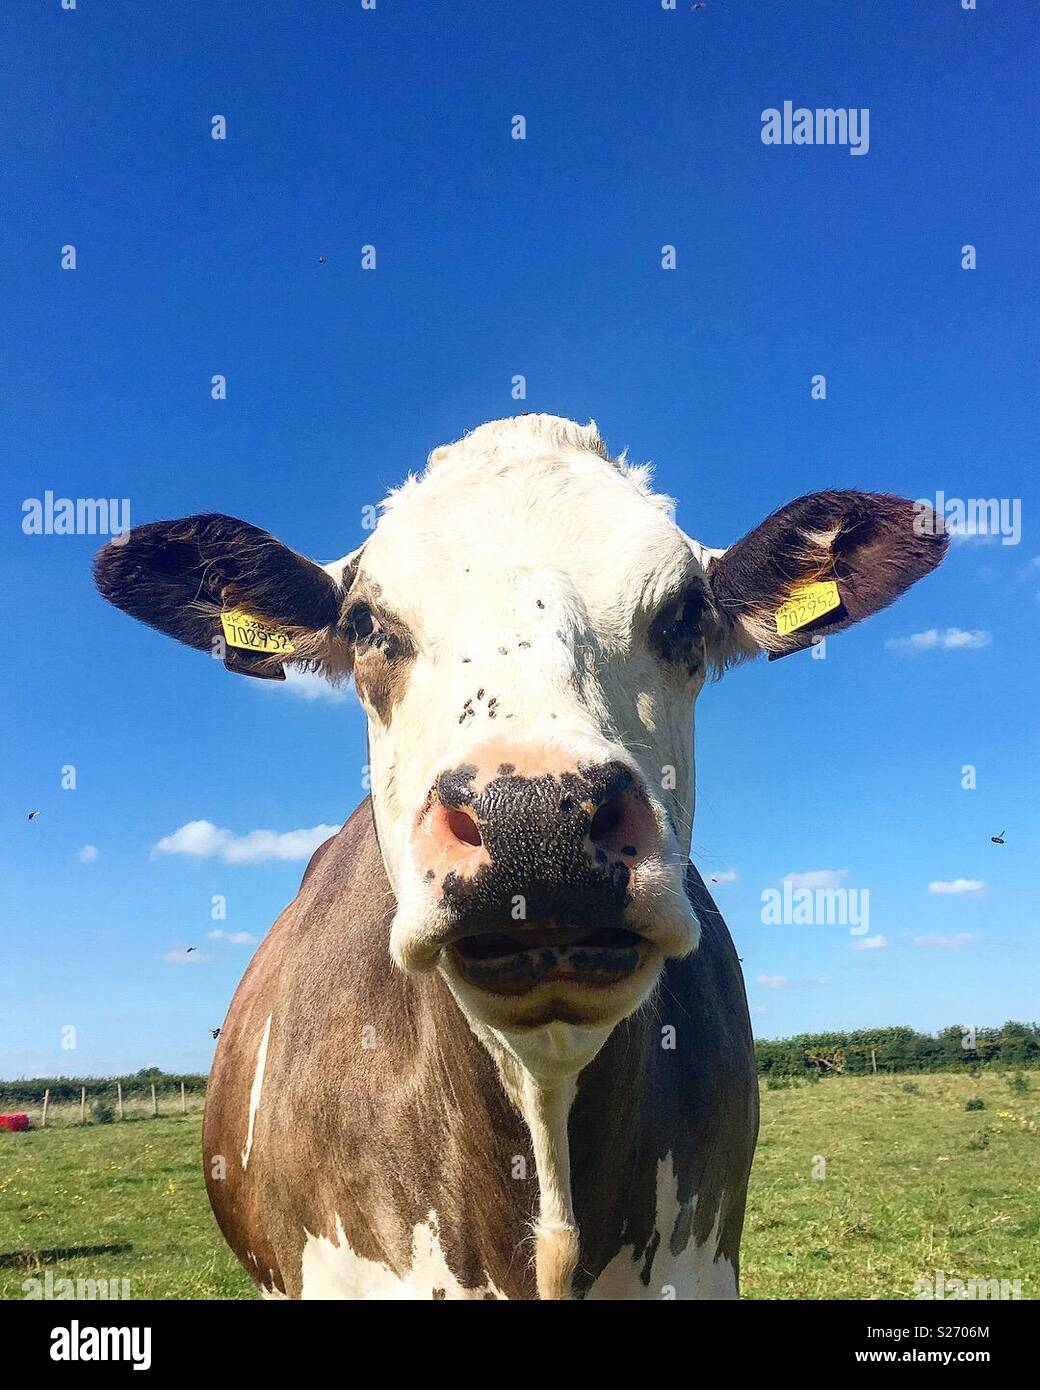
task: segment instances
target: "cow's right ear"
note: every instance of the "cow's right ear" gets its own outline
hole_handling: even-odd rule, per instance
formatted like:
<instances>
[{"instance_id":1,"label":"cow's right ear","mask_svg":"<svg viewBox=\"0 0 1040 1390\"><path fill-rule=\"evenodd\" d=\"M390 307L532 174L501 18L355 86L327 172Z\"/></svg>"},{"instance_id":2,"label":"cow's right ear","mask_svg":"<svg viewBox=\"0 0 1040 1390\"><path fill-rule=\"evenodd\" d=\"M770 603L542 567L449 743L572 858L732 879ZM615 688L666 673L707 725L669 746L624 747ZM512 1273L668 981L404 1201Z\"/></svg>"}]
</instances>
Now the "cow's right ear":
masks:
<instances>
[{"instance_id":1,"label":"cow's right ear","mask_svg":"<svg viewBox=\"0 0 1040 1390\"><path fill-rule=\"evenodd\" d=\"M285 546L273 536L245 522L220 514L208 514L139 526L107 543L95 560L95 580L103 597L125 612L188 645L221 656L229 670L269 679L284 679L284 661L322 670L333 679L350 671L351 648L339 630L342 598L351 578L346 571L337 576Z\"/></svg>"}]
</instances>

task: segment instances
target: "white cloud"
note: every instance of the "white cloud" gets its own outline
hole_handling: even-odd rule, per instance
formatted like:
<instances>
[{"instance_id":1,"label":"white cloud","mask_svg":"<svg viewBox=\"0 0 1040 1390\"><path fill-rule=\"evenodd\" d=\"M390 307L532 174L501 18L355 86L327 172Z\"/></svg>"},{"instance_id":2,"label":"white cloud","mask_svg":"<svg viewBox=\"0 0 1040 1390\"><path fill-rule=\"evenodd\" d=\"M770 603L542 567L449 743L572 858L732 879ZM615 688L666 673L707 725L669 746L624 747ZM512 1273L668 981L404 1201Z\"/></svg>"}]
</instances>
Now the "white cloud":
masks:
<instances>
[{"instance_id":1,"label":"white cloud","mask_svg":"<svg viewBox=\"0 0 1040 1390\"><path fill-rule=\"evenodd\" d=\"M882 949L886 947L888 943L886 937L881 934L873 936L868 936L851 943L849 948L856 951L865 951Z\"/></svg>"},{"instance_id":2,"label":"white cloud","mask_svg":"<svg viewBox=\"0 0 1040 1390\"><path fill-rule=\"evenodd\" d=\"M887 639L885 645L888 650L916 653L931 650L947 650L978 649L988 646L992 640L992 634L985 630L965 630L953 627L942 630L934 628L902 638Z\"/></svg>"},{"instance_id":3,"label":"white cloud","mask_svg":"<svg viewBox=\"0 0 1040 1390\"><path fill-rule=\"evenodd\" d=\"M977 939L977 935L972 933L958 933L950 936L934 935L927 935L914 938L914 944L925 948L957 950Z\"/></svg>"},{"instance_id":4,"label":"white cloud","mask_svg":"<svg viewBox=\"0 0 1040 1390\"><path fill-rule=\"evenodd\" d=\"M170 836L163 837L153 848L152 854L168 853L173 854L186 854L198 857L209 857L219 853L226 839L233 838L230 831L220 831L213 823L203 820L187 822Z\"/></svg>"},{"instance_id":5,"label":"white cloud","mask_svg":"<svg viewBox=\"0 0 1040 1390\"><path fill-rule=\"evenodd\" d=\"M725 870L709 876L710 883L715 886L723 886L736 881L737 877L736 871L732 870Z\"/></svg>"},{"instance_id":6,"label":"white cloud","mask_svg":"<svg viewBox=\"0 0 1040 1390\"><path fill-rule=\"evenodd\" d=\"M974 516L961 521L946 519L944 524L946 533L954 543L972 542L982 544L993 544L1001 537L998 532L986 529L979 530L979 518Z\"/></svg>"},{"instance_id":7,"label":"white cloud","mask_svg":"<svg viewBox=\"0 0 1040 1390\"><path fill-rule=\"evenodd\" d=\"M180 966L194 965L208 962L209 956L194 949L190 954L185 946L177 946L166 952L164 956L165 962L171 965Z\"/></svg>"},{"instance_id":8,"label":"white cloud","mask_svg":"<svg viewBox=\"0 0 1040 1390\"><path fill-rule=\"evenodd\" d=\"M798 989L821 987L828 987L831 983L829 977L820 977L793 979L784 975L770 975L761 972L756 978L756 984L767 990L781 991L793 988Z\"/></svg>"},{"instance_id":9,"label":"white cloud","mask_svg":"<svg viewBox=\"0 0 1040 1390\"><path fill-rule=\"evenodd\" d=\"M77 856L80 862L87 863L95 862L98 858L98 852L97 847L91 844L85 844L79 851Z\"/></svg>"},{"instance_id":10,"label":"white cloud","mask_svg":"<svg viewBox=\"0 0 1040 1390\"><path fill-rule=\"evenodd\" d=\"M226 941L232 944L241 945L255 944L258 938L244 931L236 932L227 932L221 929L213 929L208 934L208 939L216 941Z\"/></svg>"},{"instance_id":11,"label":"white cloud","mask_svg":"<svg viewBox=\"0 0 1040 1390\"><path fill-rule=\"evenodd\" d=\"M752 1016L768 1014L768 1007L763 1005L751 1005L749 1011Z\"/></svg>"},{"instance_id":12,"label":"white cloud","mask_svg":"<svg viewBox=\"0 0 1040 1390\"><path fill-rule=\"evenodd\" d=\"M280 691L308 701L325 701L335 703L340 703L350 698L350 684L345 681L339 685L333 685L318 673L291 666L285 666L286 681L264 681L252 683L257 687L271 691Z\"/></svg>"},{"instance_id":13,"label":"white cloud","mask_svg":"<svg viewBox=\"0 0 1040 1390\"><path fill-rule=\"evenodd\" d=\"M934 881L929 883L928 888L929 893L943 895L952 895L981 892L985 886L984 881L958 878L951 881Z\"/></svg>"},{"instance_id":14,"label":"white cloud","mask_svg":"<svg viewBox=\"0 0 1040 1390\"><path fill-rule=\"evenodd\" d=\"M256 863L268 860L306 860L326 840L340 829L337 825L322 824L311 828L280 832L264 829L254 829L241 837L206 820L190 821L156 843L152 850L152 857L162 854L179 854L202 858L219 856L229 863Z\"/></svg>"},{"instance_id":15,"label":"white cloud","mask_svg":"<svg viewBox=\"0 0 1040 1390\"><path fill-rule=\"evenodd\" d=\"M839 886L844 879L848 877L848 869L822 869L798 873L789 873L782 879L780 883L790 883L793 889L807 889L811 890L835 888Z\"/></svg>"}]
</instances>

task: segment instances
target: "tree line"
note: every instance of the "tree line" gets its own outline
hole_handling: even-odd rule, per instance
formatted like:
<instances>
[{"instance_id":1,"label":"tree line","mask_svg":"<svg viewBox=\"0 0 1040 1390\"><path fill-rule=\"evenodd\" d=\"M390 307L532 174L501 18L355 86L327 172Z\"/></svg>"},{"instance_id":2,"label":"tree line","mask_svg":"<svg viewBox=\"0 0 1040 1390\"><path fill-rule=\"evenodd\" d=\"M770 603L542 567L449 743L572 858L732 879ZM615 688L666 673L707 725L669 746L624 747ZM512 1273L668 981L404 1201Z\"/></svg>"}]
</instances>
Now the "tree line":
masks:
<instances>
[{"instance_id":1,"label":"tree line","mask_svg":"<svg viewBox=\"0 0 1040 1390\"><path fill-rule=\"evenodd\" d=\"M0 1081L0 1110L19 1104L41 1104L48 1089L51 1104L80 1101L81 1089L85 1088L88 1099L115 1100L120 1084L124 1100L150 1097L153 1083L158 1097L173 1092L179 1096L182 1082L188 1094L205 1093L209 1077L201 1074L169 1074L156 1067L143 1069L131 1075L108 1077L51 1077Z\"/></svg>"},{"instance_id":2,"label":"tree line","mask_svg":"<svg viewBox=\"0 0 1040 1390\"><path fill-rule=\"evenodd\" d=\"M1010 1021L997 1028L969 1028L954 1024L933 1035L902 1026L852 1031L803 1034L783 1039L757 1039L754 1046L758 1072L766 1077L783 1078L822 1075L943 1070L968 1070L989 1066L1019 1068L1040 1065L1040 1025ZM40 1104L49 1089L51 1103L78 1102L83 1087L90 1099L114 1099L121 1084L124 1099L150 1097L153 1084L158 1095L179 1093L182 1082L188 1094L204 1093L209 1079L205 1074L172 1074L153 1066L121 1077L54 1077L0 1081L0 1110L18 1104Z\"/></svg>"},{"instance_id":3,"label":"tree line","mask_svg":"<svg viewBox=\"0 0 1040 1390\"><path fill-rule=\"evenodd\" d=\"M933 1035L902 1026L852 1031L803 1034L784 1039L757 1039L754 1045L759 1074L774 1078L815 1075L944 1070L969 1070L987 1066L1021 1068L1040 1064L1040 1029L1038 1025L1009 1021L1000 1027L974 1028L952 1025Z\"/></svg>"}]
</instances>

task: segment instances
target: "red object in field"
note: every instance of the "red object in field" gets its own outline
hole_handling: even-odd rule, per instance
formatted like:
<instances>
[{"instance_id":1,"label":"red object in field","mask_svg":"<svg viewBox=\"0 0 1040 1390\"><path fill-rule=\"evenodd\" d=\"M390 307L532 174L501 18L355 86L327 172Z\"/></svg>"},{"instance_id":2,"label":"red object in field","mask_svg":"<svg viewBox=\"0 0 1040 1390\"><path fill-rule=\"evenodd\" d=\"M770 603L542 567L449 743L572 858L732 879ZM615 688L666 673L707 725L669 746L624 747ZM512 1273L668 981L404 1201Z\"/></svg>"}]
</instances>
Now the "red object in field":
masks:
<instances>
[{"instance_id":1,"label":"red object in field","mask_svg":"<svg viewBox=\"0 0 1040 1390\"><path fill-rule=\"evenodd\" d=\"M29 1118L27 1114L23 1113L13 1113L11 1114L0 1114L0 1130L17 1131L29 1130Z\"/></svg>"}]
</instances>

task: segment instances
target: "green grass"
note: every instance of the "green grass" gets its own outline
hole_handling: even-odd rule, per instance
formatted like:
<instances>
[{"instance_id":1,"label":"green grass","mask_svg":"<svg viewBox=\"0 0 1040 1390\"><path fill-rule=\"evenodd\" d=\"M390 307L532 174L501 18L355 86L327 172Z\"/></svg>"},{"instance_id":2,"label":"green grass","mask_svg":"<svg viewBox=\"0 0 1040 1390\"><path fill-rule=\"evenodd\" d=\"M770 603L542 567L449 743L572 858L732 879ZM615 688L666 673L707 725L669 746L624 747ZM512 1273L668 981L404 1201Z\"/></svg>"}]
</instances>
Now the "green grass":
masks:
<instances>
[{"instance_id":1,"label":"green grass","mask_svg":"<svg viewBox=\"0 0 1040 1390\"><path fill-rule=\"evenodd\" d=\"M130 1279L131 1298L217 1299L254 1297L253 1286L224 1242L210 1212L201 1170L201 1114L197 1111L95 1126L49 1128L14 1134L0 1133L0 1298L23 1298L22 1281L52 1271L54 1278Z\"/></svg>"},{"instance_id":2,"label":"green grass","mask_svg":"<svg viewBox=\"0 0 1040 1390\"><path fill-rule=\"evenodd\" d=\"M1032 1072L1026 1094L1015 1094L1006 1075L949 1072L929 1075L834 1078L791 1090L762 1090L762 1122L742 1254L743 1294L753 1298L913 1298L915 1281L941 1268L948 1278L1021 1279L1023 1299L1040 1297L1040 1081ZM816 1180L811 1175L814 1155L826 1159L826 1177ZM982 1098L984 1110L965 1111L967 1099ZM911 1081L918 1093L902 1089Z\"/></svg>"},{"instance_id":3,"label":"green grass","mask_svg":"<svg viewBox=\"0 0 1040 1390\"><path fill-rule=\"evenodd\" d=\"M948 1073L913 1077L918 1092L904 1090L906 1076L839 1078L762 1092L763 1118L743 1248L744 1296L755 1298L910 1298L915 1280L941 1267L949 1278L1021 1279L1024 1299L1040 1295L1040 1079L1031 1073L1026 1094L1016 1094L1002 1074ZM254 1289L221 1238L210 1213L200 1171L200 1114L190 1112L104 1125L62 1125L20 1134L0 1134L0 1298L20 1298L26 1277L130 1279L133 1298L249 1298ZM811 1177L815 1156L826 1160L826 1178ZM980 1097L986 1109L966 1112L965 1102Z\"/></svg>"}]
</instances>

